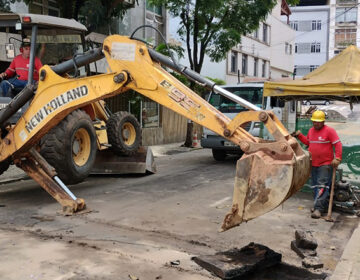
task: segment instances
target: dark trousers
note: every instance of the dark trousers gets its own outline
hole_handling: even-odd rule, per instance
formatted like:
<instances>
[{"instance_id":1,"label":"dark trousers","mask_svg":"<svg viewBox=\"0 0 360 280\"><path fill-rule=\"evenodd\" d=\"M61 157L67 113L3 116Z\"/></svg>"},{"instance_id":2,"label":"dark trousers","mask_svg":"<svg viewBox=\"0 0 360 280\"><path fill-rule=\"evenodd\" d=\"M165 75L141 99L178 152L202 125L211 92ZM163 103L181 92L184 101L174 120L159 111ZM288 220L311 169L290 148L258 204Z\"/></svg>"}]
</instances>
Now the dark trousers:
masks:
<instances>
[{"instance_id":1,"label":"dark trousers","mask_svg":"<svg viewBox=\"0 0 360 280\"><path fill-rule=\"evenodd\" d=\"M327 212L328 208L329 201L330 189L332 177L332 165L324 165L319 167L312 167L311 172L312 179L312 183L314 198L314 208L322 212Z\"/></svg>"},{"instance_id":2,"label":"dark trousers","mask_svg":"<svg viewBox=\"0 0 360 280\"><path fill-rule=\"evenodd\" d=\"M16 78L14 78L7 80L3 80L0 84L0 97L12 97L14 96L10 96L9 92L10 88L15 89L13 88L21 89L25 87L27 83L27 81L25 80L20 80Z\"/></svg>"}]
</instances>

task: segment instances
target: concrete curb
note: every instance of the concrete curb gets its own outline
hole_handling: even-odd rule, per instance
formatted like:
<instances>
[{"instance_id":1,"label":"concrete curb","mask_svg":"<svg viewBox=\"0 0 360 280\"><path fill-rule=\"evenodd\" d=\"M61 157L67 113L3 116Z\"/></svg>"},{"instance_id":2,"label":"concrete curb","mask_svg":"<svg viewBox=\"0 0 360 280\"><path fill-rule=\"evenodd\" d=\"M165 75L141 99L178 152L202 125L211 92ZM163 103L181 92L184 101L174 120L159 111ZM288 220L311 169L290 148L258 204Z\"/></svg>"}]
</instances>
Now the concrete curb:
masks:
<instances>
[{"instance_id":1,"label":"concrete curb","mask_svg":"<svg viewBox=\"0 0 360 280\"><path fill-rule=\"evenodd\" d=\"M30 180L31 178L29 176L25 175L24 176L18 177L14 177L1 180L0 181L0 185L8 184L10 183L17 182L23 180Z\"/></svg>"},{"instance_id":2,"label":"concrete curb","mask_svg":"<svg viewBox=\"0 0 360 280\"><path fill-rule=\"evenodd\" d=\"M188 152L198 150L203 148L201 147L194 147L196 148L188 147L184 147L182 146L183 142L179 142L181 143L175 143L149 146L151 149L153 153L154 157L158 157L167 156L173 154ZM31 179L25 172L13 165L11 165L8 170L1 175L0 180L0 185L9 184L15 182L17 182L23 180L27 180Z\"/></svg>"},{"instance_id":3,"label":"concrete curb","mask_svg":"<svg viewBox=\"0 0 360 280\"><path fill-rule=\"evenodd\" d=\"M330 279L333 280L355 280L360 279L360 224L354 231L352 235L345 248L340 260L337 265L333 274Z\"/></svg>"}]
</instances>

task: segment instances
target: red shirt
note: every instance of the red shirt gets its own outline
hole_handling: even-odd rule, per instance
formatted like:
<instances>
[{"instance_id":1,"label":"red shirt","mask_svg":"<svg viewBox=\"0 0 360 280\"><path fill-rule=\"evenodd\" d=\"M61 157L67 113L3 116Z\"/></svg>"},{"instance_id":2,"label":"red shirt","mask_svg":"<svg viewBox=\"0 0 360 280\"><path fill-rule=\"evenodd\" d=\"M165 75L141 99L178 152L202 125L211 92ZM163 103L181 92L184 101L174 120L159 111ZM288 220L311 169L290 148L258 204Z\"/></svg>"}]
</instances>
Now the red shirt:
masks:
<instances>
[{"instance_id":1,"label":"red shirt","mask_svg":"<svg viewBox=\"0 0 360 280\"><path fill-rule=\"evenodd\" d=\"M29 58L25 59L21 54L17 56L16 56L11 63L8 69L5 71L8 77L12 77L16 75L15 74L19 76L18 79L21 80L28 80L29 64ZM42 66L42 64L39 58L35 57L35 61L33 77L34 81L39 79L39 71Z\"/></svg>"},{"instance_id":2,"label":"red shirt","mask_svg":"<svg viewBox=\"0 0 360 280\"><path fill-rule=\"evenodd\" d=\"M325 125L319 130L316 130L313 126L309 131L306 137L302 134L299 135L298 138L301 142L308 146L309 146L309 151L312 156L312 166L318 167L324 165L330 165L334 158L333 145L335 148L335 154L336 158L342 159L342 145L336 131L332 128Z\"/></svg>"}]
</instances>

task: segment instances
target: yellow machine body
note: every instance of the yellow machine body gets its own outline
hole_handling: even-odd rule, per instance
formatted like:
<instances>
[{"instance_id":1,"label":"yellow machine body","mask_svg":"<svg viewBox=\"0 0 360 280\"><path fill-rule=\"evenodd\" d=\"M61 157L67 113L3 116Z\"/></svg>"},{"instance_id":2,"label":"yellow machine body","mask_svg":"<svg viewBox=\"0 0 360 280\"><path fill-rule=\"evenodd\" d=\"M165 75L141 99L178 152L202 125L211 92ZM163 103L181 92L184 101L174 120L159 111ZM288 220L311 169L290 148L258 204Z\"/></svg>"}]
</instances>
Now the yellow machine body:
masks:
<instances>
[{"instance_id":1,"label":"yellow machine body","mask_svg":"<svg viewBox=\"0 0 360 280\"><path fill-rule=\"evenodd\" d=\"M213 131L240 146L245 154L237 163L233 203L232 209L225 219L221 230L226 230L270 211L278 206L304 185L310 173L310 157L298 144L272 112L260 111L249 111L241 112L232 120L216 109L170 74L158 63L152 60L147 47L144 43L123 36L113 35L106 38L103 44L103 52L109 65L110 73L81 78L67 78L59 76L48 66L44 66L41 70L42 75L35 95L28 109L14 126L10 128L8 134L0 143L0 162L10 158L19 160L25 154L51 129L75 109L81 108L98 100L121 94L131 89ZM266 142L251 135L240 126L249 121L261 121L273 136L275 140L271 142ZM100 142L105 141L106 137L102 131L99 135ZM101 113L101 107L93 109Z\"/></svg>"}]
</instances>

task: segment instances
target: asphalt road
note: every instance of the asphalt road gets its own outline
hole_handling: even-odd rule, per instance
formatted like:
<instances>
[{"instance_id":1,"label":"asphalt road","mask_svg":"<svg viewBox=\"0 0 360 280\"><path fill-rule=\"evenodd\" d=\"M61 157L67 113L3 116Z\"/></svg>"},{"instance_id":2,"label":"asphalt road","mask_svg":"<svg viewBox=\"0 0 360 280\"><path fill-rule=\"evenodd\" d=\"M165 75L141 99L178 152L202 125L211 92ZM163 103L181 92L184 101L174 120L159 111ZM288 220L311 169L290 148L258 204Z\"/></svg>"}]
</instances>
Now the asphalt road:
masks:
<instances>
[{"instance_id":1,"label":"asphalt road","mask_svg":"<svg viewBox=\"0 0 360 280\"><path fill-rule=\"evenodd\" d=\"M193 255L210 254L236 247L240 248L251 242L261 243L282 254L285 262L301 267L301 259L289 248L296 229L304 229L312 231L319 244L318 253L325 266L324 271L330 272L334 270L349 237L358 223L358 218L334 213L335 223L311 219L309 210L313 204L310 193L298 193L275 210L263 216L224 233L218 232L224 216L230 208L233 189L236 159L230 158L223 162L214 162L210 150L195 150L190 152L178 153L170 151L169 155L156 158L158 174L146 176L90 177L84 182L71 188L76 195L85 199L89 212L68 217L62 216L60 212L60 206L32 180L27 180L0 186L0 250L2 258L0 264L0 278L6 280L33 279L128 279L135 277L142 279L218 279L191 261ZM171 261L180 260L179 265L172 265Z\"/></svg>"}]
</instances>

